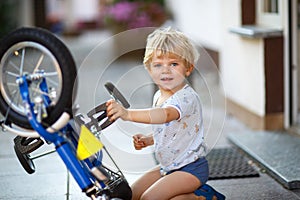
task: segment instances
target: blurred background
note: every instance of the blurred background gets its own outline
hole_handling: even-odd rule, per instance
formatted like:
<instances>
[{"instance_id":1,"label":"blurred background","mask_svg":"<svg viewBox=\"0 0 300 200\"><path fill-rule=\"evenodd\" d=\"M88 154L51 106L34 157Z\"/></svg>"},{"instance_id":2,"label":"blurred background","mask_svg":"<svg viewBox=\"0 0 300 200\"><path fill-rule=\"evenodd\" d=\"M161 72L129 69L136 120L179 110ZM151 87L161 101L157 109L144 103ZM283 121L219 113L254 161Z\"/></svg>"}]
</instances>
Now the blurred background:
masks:
<instances>
[{"instance_id":1,"label":"blurred background","mask_svg":"<svg viewBox=\"0 0 300 200\"><path fill-rule=\"evenodd\" d=\"M0 38L14 29L23 26L32 26L45 28L58 36L67 45L75 59L81 81L78 101L82 112L86 113L91 108L109 98L102 85L108 80L114 82L134 107L150 107L154 87L142 64L143 52L147 35L157 27L170 26L180 30L190 37L198 46L201 56L194 74L189 81L201 97L204 109L205 128L211 148L238 147L260 167L260 177L255 178L233 179L210 181L212 185L225 194L230 199L299 199L300 177L299 165L300 137L300 52L300 0L188 0L83 0L1 0L0 5ZM108 137L102 138L108 145L111 152L126 173L130 182L134 181L144 171L155 165L151 148L141 152L134 151L131 145L131 135L137 131L148 131L148 127L137 125L132 126L119 120L115 125L106 130ZM12 137L1 137L0 161L5 164L11 162L9 166L0 169L1 183L12 190L15 183L11 175L22 178L23 186L29 179L24 174L12 150ZM57 175L52 172L54 164L45 160L37 161L41 166L42 174L35 174L32 182L39 183L36 178L45 174L50 177L51 185L57 184L54 179L62 176L60 169ZM52 187L58 190L59 195L50 192L50 198L57 199L66 193L59 187ZM15 199L10 193L1 191L0 198ZM28 186L28 189L18 190L17 196L21 197L32 187ZM78 194L78 188L71 182L71 194ZM41 191L37 191L33 194L38 197ZM23 199L32 199L30 195ZM272 178L265 174L266 170ZM65 177L61 182L65 184Z\"/></svg>"},{"instance_id":2,"label":"blurred background","mask_svg":"<svg viewBox=\"0 0 300 200\"><path fill-rule=\"evenodd\" d=\"M84 1L76 0L7 0L0 2L0 37L17 27L24 26L35 26L45 28L60 36L69 37L79 37L88 30L101 31L114 35L123 31L144 27L174 26L182 31L203 48L218 68L224 89L224 95L226 99L228 111L252 128L262 130L269 130L292 129L297 133L299 121L300 94L298 90L300 85L299 70L298 20L299 12L299 0L288 1L278 0L230 0L225 3L219 0L190 0L188 4L182 0L146 0L142 1L130 0L88 0ZM127 40L131 43L144 40L149 32L132 34L132 36L126 35L126 39L120 37L122 42L113 50L117 51L130 44L123 42ZM120 57L124 52L116 52Z\"/></svg>"},{"instance_id":3,"label":"blurred background","mask_svg":"<svg viewBox=\"0 0 300 200\"><path fill-rule=\"evenodd\" d=\"M168 9L167 10L163 0L157 0L135 1L131 0L125 1L103 0L89 0L85 1L75 0L8 0L0 2L1 19L1 25L0 34L2 35L20 26L34 26L46 28L57 34L63 34L78 35L82 31L86 29L90 29L113 28L120 31L134 28L160 26L164 21L170 17Z\"/></svg>"}]
</instances>

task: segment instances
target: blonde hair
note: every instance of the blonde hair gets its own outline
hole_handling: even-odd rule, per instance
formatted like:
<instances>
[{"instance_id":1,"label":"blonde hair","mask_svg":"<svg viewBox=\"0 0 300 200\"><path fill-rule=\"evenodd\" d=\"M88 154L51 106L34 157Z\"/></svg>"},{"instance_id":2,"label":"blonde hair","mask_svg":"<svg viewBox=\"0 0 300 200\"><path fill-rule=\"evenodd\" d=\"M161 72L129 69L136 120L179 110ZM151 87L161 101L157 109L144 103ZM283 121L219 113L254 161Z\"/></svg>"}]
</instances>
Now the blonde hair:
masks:
<instances>
[{"instance_id":1,"label":"blonde hair","mask_svg":"<svg viewBox=\"0 0 300 200\"><path fill-rule=\"evenodd\" d=\"M156 30L148 36L146 48L143 62L146 67L149 68L151 62L153 57L154 53L159 54L158 56L170 53L174 54L182 58L186 63L188 68L195 65L199 57L199 54L196 48L190 40L181 32L175 30L169 27L170 28L158 29Z\"/></svg>"}]
</instances>

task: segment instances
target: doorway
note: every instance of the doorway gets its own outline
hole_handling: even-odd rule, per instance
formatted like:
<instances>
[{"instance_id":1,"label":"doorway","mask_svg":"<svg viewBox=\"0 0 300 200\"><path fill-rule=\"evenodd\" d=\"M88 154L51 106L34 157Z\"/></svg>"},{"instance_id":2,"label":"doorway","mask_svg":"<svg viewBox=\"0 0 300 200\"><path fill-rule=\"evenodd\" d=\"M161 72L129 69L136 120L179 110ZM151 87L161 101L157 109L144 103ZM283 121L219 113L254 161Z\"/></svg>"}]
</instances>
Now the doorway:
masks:
<instances>
[{"instance_id":1,"label":"doorway","mask_svg":"<svg viewBox=\"0 0 300 200\"><path fill-rule=\"evenodd\" d=\"M297 0L297 12L296 27L296 41L297 46L295 50L293 51L295 51L294 55L296 63L297 69L297 112L296 125L298 128L300 130L300 91L299 93L300 89L300 58L299 54L300 44L300 0ZM300 132L299 130L299 134Z\"/></svg>"},{"instance_id":2,"label":"doorway","mask_svg":"<svg viewBox=\"0 0 300 200\"><path fill-rule=\"evenodd\" d=\"M297 68L297 119L296 124L299 128L300 130L300 91L299 93L300 87L300 70L299 68L300 58L299 54L300 50L300 0L298 0L297 3L297 26L296 30L297 38L297 46L296 51L297 53L295 54L297 62L296 64Z\"/></svg>"},{"instance_id":3,"label":"doorway","mask_svg":"<svg viewBox=\"0 0 300 200\"><path fill-rule=\"evenodd\" d=\"M291 95L290 118L291 129L298 134L300 134L300 54L299 56L300 50L300 0L292 0L289 6L291 12L289 16L290 22L290 29L291 33L290 44L290 53L291 51L290 63L291 67L290 68L290 73L291 85L292 83L290 90Z\"/></svg>"}]
</instances>

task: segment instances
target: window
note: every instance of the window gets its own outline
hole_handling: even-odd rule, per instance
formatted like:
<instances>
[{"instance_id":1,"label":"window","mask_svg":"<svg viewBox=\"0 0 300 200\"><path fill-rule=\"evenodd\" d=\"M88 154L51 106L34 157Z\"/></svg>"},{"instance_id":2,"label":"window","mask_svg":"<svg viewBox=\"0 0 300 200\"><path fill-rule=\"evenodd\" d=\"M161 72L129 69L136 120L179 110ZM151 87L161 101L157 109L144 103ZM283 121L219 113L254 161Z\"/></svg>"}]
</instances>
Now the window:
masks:
<instances>
[{"instance_id":1,"label":"window","mask_svg":"<svg viewBox=\"0 0 300 200\"><path fill-rule=\"evenodd\" d=\"M268 26L278 28L282 28L282 4L287 0L256 0L256 6L257 4L256 13L256 19L257 19L256 23L259 25Z\"/></svg>"},{"instance_id":2,"label":"window","mask_svg":"<svg viewBox=\"0 0 300 200\"><path fill-rule=\"evenodd\" d=\"M278 13L278 0L264 0L264 2L262 3L264 3L263 7L264 7L263 11L266 13Z\"/></svg>"}]
</instances>

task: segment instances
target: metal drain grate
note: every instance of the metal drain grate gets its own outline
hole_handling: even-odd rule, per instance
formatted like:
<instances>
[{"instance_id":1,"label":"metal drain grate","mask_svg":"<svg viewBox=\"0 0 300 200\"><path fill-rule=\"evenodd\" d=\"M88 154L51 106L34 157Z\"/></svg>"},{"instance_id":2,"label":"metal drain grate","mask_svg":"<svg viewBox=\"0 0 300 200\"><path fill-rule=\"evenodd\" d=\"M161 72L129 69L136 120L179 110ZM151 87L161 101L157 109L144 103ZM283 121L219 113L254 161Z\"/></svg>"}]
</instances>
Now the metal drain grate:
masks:
<instances>
[{"instance_id":1,"label":"metal drain grate","mask_svg":"<svg viewBox=\"0 0 300 200\"><path fill-rule=\"evenodd\" d=\"M235 149L231 148L221 148L219 149L215 149L211 150L207 156L207 161L208 159L210 173L209 176L209 180L222 179L238 178L255 177L259 177L259 173L249 164L247 159L240 153Z\"/></svg>"}]
</instances>

